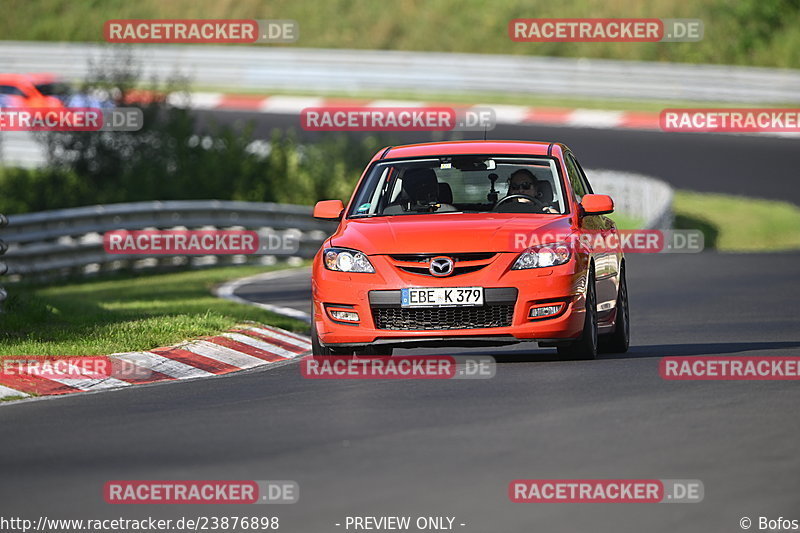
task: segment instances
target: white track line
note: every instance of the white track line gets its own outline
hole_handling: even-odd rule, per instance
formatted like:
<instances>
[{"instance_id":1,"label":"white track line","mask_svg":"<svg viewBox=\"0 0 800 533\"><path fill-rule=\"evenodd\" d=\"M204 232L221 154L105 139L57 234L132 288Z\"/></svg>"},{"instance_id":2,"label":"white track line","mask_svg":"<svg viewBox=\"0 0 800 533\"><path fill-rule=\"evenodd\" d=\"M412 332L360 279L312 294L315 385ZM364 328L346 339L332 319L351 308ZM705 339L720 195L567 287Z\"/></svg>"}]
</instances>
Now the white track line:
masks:
<instances>
[{"instance_id":1,"label":"white track line","mask_svg":"<svg viewBox=\"0 0 800 533\"><path fill-rule=\"evenodd\" d=\"M523 122L530 111L530 108L524 106L480 104L475 106L476 107L493 109L495 113L495 119L498 124L517 124Z\"/></svg>"},{"instance_id":2,"label":"white track line","mask_svg":"<svg viewBox=\"0 0 800 533\"><path fill-rule=\"evenodd\" d=\"M310 323L312 318L308 313L287 307L255 302L237 296L233 293L241 286L256 281L266 281L288 277L304 270L310 270L310 267L305 269L292 269L276 271L238 279L224 284L218 287L214 292L215 296L237 302L255 306L278 314Z\"/></svg>"},{"instance_id":3,"label":"white track line","mask_svg":"<svg viewBox=\"0 0 800 533\"><path fill-rule=\"evenodd\" d=\"M310 342L308 337L292 332L278 328L274 326L264 326L263 329L276 330L275 332L291 337L304 344L308 344ZM260 325L255 327L261 327Z\"/></svg>"},{"instance_id":4,"label":"white track line","mask_svg":"<svg viewBox=\"0 0 800 533\"><path fill-rule=\"evenodd\" d=\"M197 109L215 109L223 99L224 95L222 93L208 92L196 92L188 94L188 103L190 108ZM185 98L180 94L172 94L168 96L167 100L171 105L184 106L187 102Z\"/></svg>"},{"instance_id":5,"label":"white track line","mask_svg":"<svg viewBox=\"0 0 800 533\"><path fill-rule=\"evenodd\" d=\"M576 127L607 128L614 128L618 127L622 119L623 112L613 111L606 111L586 109L576 109L568 117L565 125Z\"/></svg>"},{"instance_id":6,"label":"white track line","mask_svg":"<svg viewBox=\"0 0 800 533\"><path fill-rule=\"evenodd\" d=\"M431 105L424 102L417 101L403 100L395 100L382 99L378 100L374 100L368 103L366 107L403 107L416 108L427 107Z\"/></svg>"},{"instance_id":7,"label":"white track line","mask_svg":"<svg viewBox=\"0 0 800 533\"><path fill-rule=\"evenodd\" d=\"M286 96L272 96L265 99L259 108L260 112L268 113L299 114L303 109L313 107L323 107L325 103L325 99L318 97Z\"/></svg>"}]
</instances>

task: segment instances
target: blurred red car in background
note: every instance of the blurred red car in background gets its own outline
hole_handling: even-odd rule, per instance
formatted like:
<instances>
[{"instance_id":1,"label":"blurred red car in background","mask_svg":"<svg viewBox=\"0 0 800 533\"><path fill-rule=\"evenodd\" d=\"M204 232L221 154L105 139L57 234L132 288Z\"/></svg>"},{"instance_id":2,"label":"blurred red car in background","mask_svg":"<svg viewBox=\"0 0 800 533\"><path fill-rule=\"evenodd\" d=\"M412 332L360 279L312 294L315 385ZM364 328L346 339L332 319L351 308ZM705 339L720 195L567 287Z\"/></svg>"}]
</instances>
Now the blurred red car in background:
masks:
<instances>
[{"instance_id":1,"label":"blurred red car in background","mask_svg":"<svg viewBox=\"0 0 800 533\"><path fill-rule=\"evenodd\" d=\"M72 93L72 88L55 75L43 73L35 74L0 74L0 105L7 107L65 107L65 101Z\"/></svg>"}]
</instances>

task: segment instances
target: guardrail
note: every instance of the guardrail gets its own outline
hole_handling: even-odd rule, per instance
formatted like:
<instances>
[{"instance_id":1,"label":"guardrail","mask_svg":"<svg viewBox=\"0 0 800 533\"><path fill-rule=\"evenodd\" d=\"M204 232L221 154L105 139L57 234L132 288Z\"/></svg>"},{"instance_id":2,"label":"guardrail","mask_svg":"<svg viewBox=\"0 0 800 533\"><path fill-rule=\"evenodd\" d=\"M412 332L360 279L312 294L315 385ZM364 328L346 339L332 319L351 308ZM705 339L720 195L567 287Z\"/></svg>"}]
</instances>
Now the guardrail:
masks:
<instances>
[{"instance_id":1,"label":"guardrail","mask_svg":"<svg viewBox=\"0 0 800 533\"><path fill-rule=\"evenodd\" d=\"M109 254L103 248L103 234L111 230L178 229L245 229L265 233L292 233L300 242L299 250L290 257L312 258L327 235L334 231L337 224L313 219L311 206L276 204L272 203L206 200L202 201L173 201L109 204L9 216L3 238L9 247L6 256L9 278L13 280L89 274L124 269L167 268L173 266L253 263L270 264L278 260L276 255L179 256L144 254L135 255ZM646 229L666 229L670 227L672 190L666 183L645 176L607 171L589 171L589 175L595 191L612 195L619 211L645 222Z\"/></svg>"},{"instance_id":2,"label":"guardrail","mask_svg":"<svg viewBox=\"0 0 800 533\"><path fill-rule=\"evenodd\" d=\"M587 170L587 175L595 193L610 195L614 200L616 210L628 216L643 222L642 229L652 229L664 230L672 228L673 218L672 204L673 198L673 190L667 183L652 177L638 174L608 170Z\"/></svg>"},{"instance_id":3,"label":"guardrail","mask_svg":"<svg viewBox=\"0 0 800 533\"><path fill-rule=\"evenodd\" d=\"M270 264L276 261L276 255L227 255L179 256L144 254L131 255L106 253L103 246L103 234L111 230L178 229L245 229L265 233L293 233L299 240L299 250L290 257L308 258L313 257L325 237L335 229L335 225L313 219L311 206L284 205L271 203L227 201L166 201L100 205L8 216L9 224L4 236L8 246L7 258L9 279L16 281L22 278L46 278L130 269L163 268L185 265L239 264L252 263Z\"/></svg>"},{"instance_id":4,"label":"guardrail","mask_svg":"<svg viewBox=\"0 0 800 533\"><path fill-rule=\"evenodd\" d=\"M419 93L520 93L586 97L754 103L800 103L800 70L734 66L542 57L515 55L359 50L306 49L291 47L184 45L151 45L111 46L102 44L4 41L0 43L0 72L47 71L70 78L83 79L88 71L89 60L104 57L112 48L129 50L141 63L143 80L154 74L163 78L178 71L187 75L197 84L207 87L232 87L261 91L294 90L326 92L385 90Z\"/></svg>"},{"instance_id":5,"label":"guardrail","mask_svg":"<svg viewBox=\"0 0 800 533\"><path fill-rule=\"evenodd\" d=\"M12 167L16 167L33 168L43 166L47 160L45 147L36 141L34 133L22 131L5 131L0 133L0 162L3 166Z\"/></svg>"},{"instance_id":6,"label":"guardrail","mask_svg":"<svg viewBox=\"0 0 800 533\"><path fill-rule=\"evenodd\" d=\"M2 306L7 298L7 293L5 289L0 285L0 312L2 312ZM0 228L6 227L8 220L6 216L0 213ZM0 261L0 276L4 275L7 270L7 266L5 262ZM0 255L2 255L6 252L7 244L2 240L0 240Z\"/></svg>"}]
</instances>

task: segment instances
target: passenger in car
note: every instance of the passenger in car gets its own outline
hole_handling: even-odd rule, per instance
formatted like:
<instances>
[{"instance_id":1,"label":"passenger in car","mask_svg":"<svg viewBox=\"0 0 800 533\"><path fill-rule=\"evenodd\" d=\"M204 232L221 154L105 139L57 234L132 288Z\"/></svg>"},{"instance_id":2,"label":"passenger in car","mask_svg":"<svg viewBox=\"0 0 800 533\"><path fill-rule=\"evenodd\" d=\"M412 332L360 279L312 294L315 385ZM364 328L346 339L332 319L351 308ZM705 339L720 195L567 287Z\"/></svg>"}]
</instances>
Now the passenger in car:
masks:
<instances>
[{"instance_id":1,"label":"passenger in car","mask_svg":"<svg viewBox=\"0 0 800 533\"><path fill-rule=\"evenodd\" d=\"M443 187L444 184L438 182L435 171L429 168L414 168L406 171L402 178L402 190L398 198L395 202L384 209L384 214L396 214L409 211L426 212L458 211L452 204L452 193L448 187ZM447 194L449 191L449 198L439 199L441 193ZM442 200L450 200L443 204Z\"/></svg>"}]
</instances>

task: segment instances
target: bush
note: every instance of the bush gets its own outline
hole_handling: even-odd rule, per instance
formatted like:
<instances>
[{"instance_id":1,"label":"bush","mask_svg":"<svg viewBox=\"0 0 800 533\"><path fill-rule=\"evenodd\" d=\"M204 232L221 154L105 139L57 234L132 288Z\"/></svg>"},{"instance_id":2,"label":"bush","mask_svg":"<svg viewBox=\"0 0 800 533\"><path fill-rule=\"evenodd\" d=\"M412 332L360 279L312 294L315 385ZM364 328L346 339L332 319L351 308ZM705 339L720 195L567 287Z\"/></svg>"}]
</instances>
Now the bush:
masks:
<instances>
[{"instance_id":1,"label":"bush","mask_svg":"<svg viewBox=\"0 0 800 533\"><path fill-rule=\"evenodd\" d=\"M130 106L132 101L143 110L144 126L140 131L54 132L38 135L47 153L48 168L35 170L7 169L0 174L0 184L4 193L0 201L0 212L17 213L95 204L160 200L214 199L310 204L322 198L347 198L364 165L386 141L374 137L360 138L344 135L324 137L317 144L301 144L292 132L274 131L269 142L253 140L253 123L232 127L213 124L201 130L192 110L170 105L176 98L188 98L183 80L151 81L147 92L139 88L137 69L127 58L117 58L94 65L81 90L107 95L116 106Z\"/></svg>"},{"instance_id":2,"label":"bush","mask_svg":"<svg viewBox=\"0 0 800 533\"><path fill-rule=\"evenodd\" d=\"M39 169L30 169L12 168L10 169L0 169L0 190L4 191L0 197L0 212L7 214L16 214L51 209L84 205L94 203L95 193L75 172L69 170L49 168Z\"/></svg>"}]
</instances>

